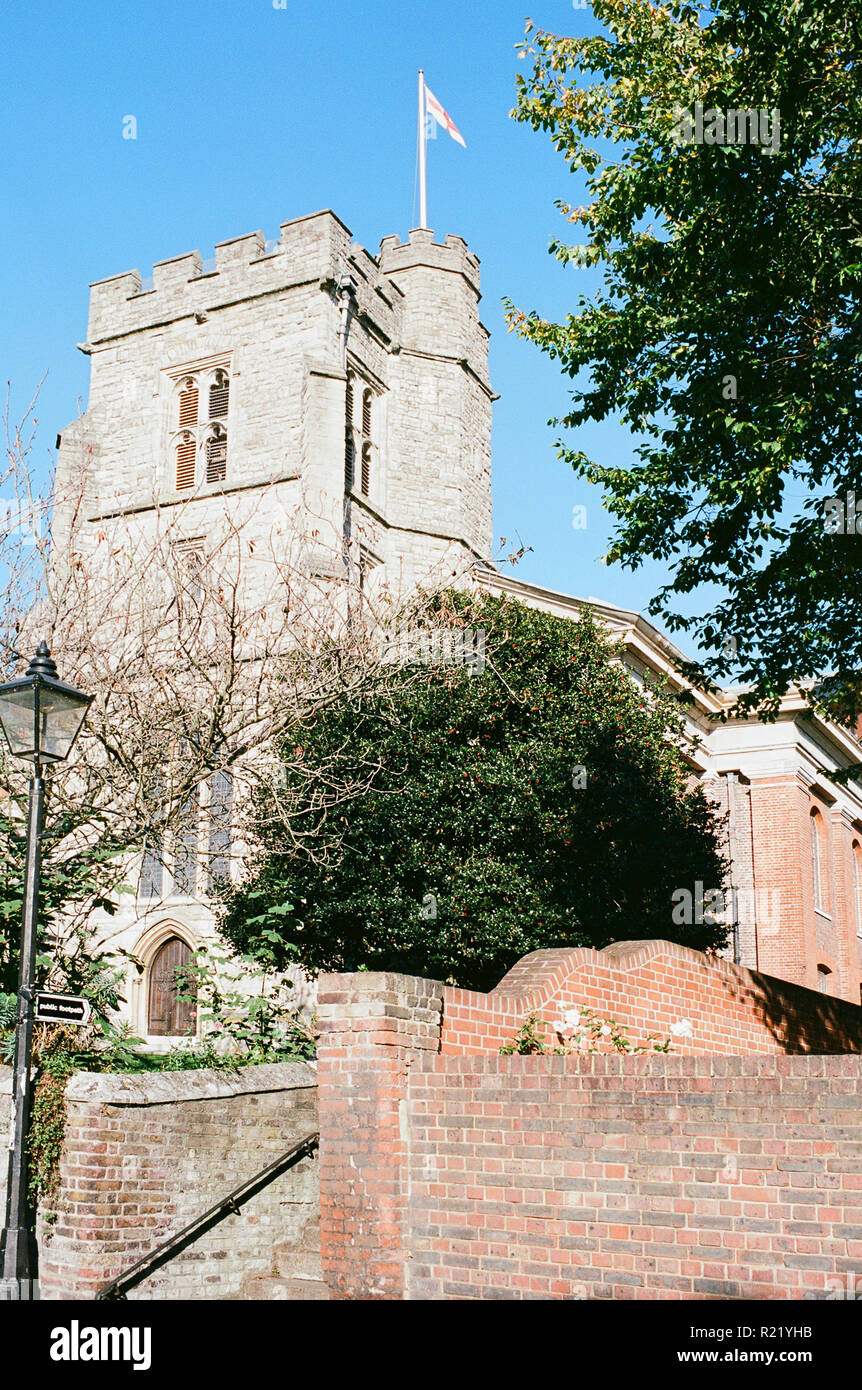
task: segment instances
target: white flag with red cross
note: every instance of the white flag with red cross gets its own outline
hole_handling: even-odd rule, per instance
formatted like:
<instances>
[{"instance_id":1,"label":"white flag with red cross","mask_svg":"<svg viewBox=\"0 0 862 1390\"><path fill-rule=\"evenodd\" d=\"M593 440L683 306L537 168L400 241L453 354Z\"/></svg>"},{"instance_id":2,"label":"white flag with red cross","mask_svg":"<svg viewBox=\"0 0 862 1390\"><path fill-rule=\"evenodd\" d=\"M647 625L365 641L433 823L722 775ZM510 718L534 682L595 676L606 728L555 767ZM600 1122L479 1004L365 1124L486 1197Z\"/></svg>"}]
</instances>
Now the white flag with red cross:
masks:
<instances>
[{"instance_id":1,"label":"white flag with red cross","mask_svg":"<svg viewBox=\"0 0 862 1390\"><path fill-rule=\"evenodd\" d=\"M427 86L424 86L425 110L428 116L432 117L435 122L446 130L453 139L466 148L466 142L455 124L442 105Z\"/></svg>"}]
</instances>

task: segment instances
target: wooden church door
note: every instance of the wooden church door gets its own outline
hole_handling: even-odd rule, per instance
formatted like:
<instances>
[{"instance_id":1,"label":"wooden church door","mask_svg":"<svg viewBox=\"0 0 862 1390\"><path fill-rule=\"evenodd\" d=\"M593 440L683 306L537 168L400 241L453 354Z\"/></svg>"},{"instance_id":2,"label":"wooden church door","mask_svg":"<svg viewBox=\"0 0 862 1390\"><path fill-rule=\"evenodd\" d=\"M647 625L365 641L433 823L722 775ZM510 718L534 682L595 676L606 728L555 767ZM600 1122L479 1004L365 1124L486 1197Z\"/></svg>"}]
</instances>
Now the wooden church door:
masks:
<instances>
[{"instance_id":1,"label":"wooden church door","mask_svg":"<svg viewBox=\"0 0 862 1390\"><path fill-rule=\"evenodd\" d=\"M164 1036L187 1035L194 1032L196 1011L193 1003L178 997L181 990L187 993L187 987L178 983L176 970L188 966L191 958L191 951L187 944L178 937L171 937L161 946L150 968L150 977L148 1007L148 1031L151 1035Z\"/></svg>"}]
</instances>

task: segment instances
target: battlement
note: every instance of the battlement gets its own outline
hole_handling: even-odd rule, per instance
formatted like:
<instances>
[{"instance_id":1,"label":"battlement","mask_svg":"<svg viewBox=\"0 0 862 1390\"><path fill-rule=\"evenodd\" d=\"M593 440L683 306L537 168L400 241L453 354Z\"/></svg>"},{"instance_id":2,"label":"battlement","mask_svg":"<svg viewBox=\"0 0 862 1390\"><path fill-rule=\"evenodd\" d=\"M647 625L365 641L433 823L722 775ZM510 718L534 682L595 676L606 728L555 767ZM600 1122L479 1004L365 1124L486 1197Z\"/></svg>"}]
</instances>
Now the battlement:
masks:
<instances>
[{"instance_id":1,"label":"battlement","mask_svg":"<svg viewBox=\"0 0 862 1390\"><path fill-rule=\"evenodd\" d=\"M282 223L279 237L268 242L260 230L216 243L214 259L205 261L197 250L154 263L151 280L145 281L137 268L91 284L88 341L90 346L183 317L198 316L228 304L316 280L332 279L349 255L351 236L348 228L329 209Z\"/></svg>"},{"instance_id":2,"label":"battlement","mask_svg":"<svg viewBox=\"0 0 862 1390\"><path fill-rule=\"evenodd\" d=\"M379 262L383 275L394 275L401 271L421 267L457 272L464 276L480 298L480 259L469 250L465 241L459 236L450 233L443 244L434 242L434 232L428 229L414 229L409 232L407 243L401 243L397 235L386 236L381 240Z\"/></svg>"},{"instance_id":3,"label":"battlement","mask_svg":"<svg viewBox=\"0 0 862 1390\"><path fill-rule=\"evenodd\" d=\"M205 319L210 310L308 283L335 284L348 265L357 270L370 292L378 291L391 307L405 293L396 278L415 270L448 271L461 275L479 300L479 261L460 236L448 234L444 244L435 243L433 231L414 228L403 245L396 234L383 238L377 258L352 241L350 230L330 209L283 222L278 239L267 240L260 230L216 243L212 259L204 260L198 249L156 262L147 280L136 268L91 284L88 344L91 349L122 337L185 318Z\"/></svg>"}]
</instances>

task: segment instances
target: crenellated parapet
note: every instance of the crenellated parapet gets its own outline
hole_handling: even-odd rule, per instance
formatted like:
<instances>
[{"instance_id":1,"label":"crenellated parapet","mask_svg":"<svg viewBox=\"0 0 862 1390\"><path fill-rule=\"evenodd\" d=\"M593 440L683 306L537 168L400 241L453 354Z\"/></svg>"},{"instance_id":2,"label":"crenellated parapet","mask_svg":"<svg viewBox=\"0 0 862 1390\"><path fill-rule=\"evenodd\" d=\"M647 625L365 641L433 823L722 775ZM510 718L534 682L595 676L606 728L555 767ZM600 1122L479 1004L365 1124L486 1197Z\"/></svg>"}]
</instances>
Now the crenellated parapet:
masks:
<instances>
[{"instance_id":1,"label":"crenellated parapet","mask_svg":"<svg viewBox=\"0 0 862 1390\"><path fill-rule=\"evenodd\" d=\"M278 239L266 241L261 230L217 243L213 260L205 262L197 250L154 263L151 279L144 281L136 268L91 284L88 342L90 347L122 336L187 317L192 319L241 300L252 299L337 275L339 264L347 260L351 240L349 231L331 211L325 211L282 223Z\"/></svg>"}]
</instances>

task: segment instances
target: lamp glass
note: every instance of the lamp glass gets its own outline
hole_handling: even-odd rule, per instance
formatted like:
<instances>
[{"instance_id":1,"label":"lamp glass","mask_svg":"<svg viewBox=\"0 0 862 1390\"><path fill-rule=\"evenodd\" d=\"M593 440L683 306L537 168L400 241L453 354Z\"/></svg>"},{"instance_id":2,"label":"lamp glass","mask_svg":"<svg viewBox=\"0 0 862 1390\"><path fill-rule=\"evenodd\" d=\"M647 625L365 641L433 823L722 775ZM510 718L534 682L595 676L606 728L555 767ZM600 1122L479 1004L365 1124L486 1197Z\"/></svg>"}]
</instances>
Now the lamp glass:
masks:
<instances>
[{"instance_id":1,"label":"lamp glass","mask_svg":"<svg viewBox=\"0 0 862 1390\"><path fill-rule=\"evenodd\" d=\"M0 722L13 755L35 761L56 762L66 759L82 725L91 701L90 697L58 682L31 679L0 688Z\"/></svg>"},{"instance_id":2,"label":"lamp glass","mask_svg":"<svg viewBox=\"0 0 862 1390\"><path fill-rule=\"evenodd\" d=\"M16 689L11 689L0 694L0 720L12 753L17 757L33 758L35 754L35 730L34 705L35 693L31 683Z\"/></svg>"},{"instance_id":3,"label":"lamp glass","mask_svg":"<svg viewBox=\"0 0 862 1390\"><path fill-rule=\"evenodd\" d=\"M40 757L46 761L61 761L67 757L84 721L91 698L51 685L42 685L38 693L38 703Z\"/></svg>"}]
</instances>

